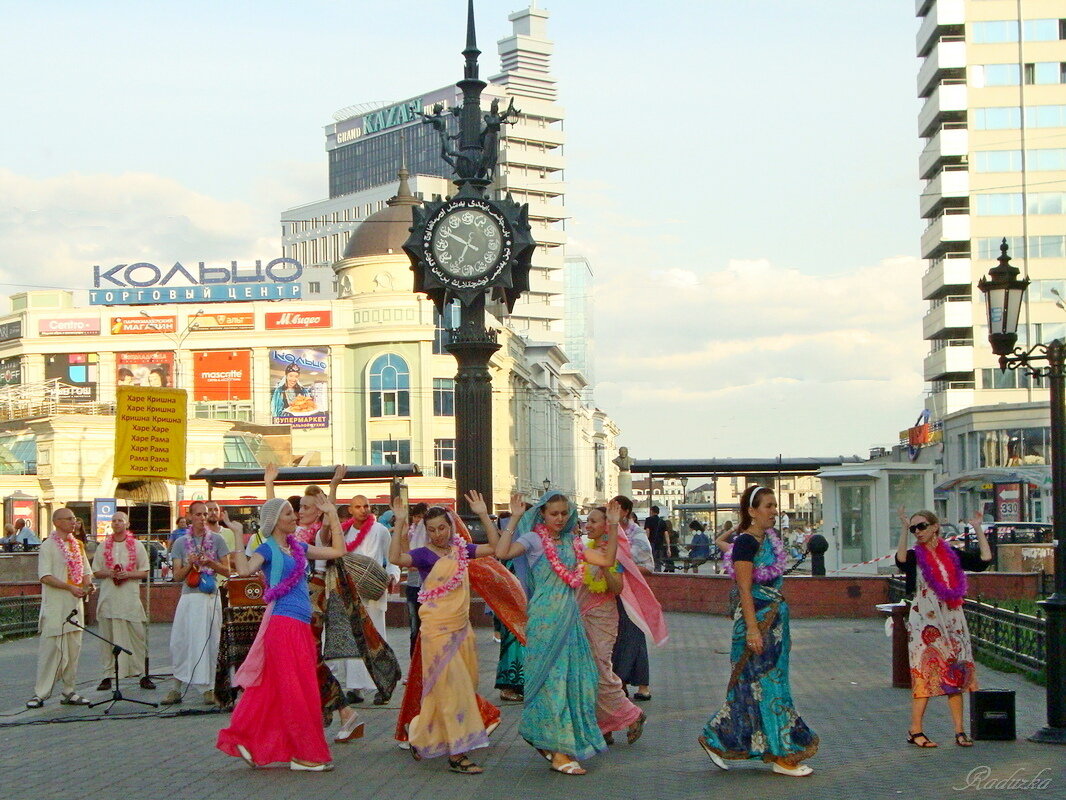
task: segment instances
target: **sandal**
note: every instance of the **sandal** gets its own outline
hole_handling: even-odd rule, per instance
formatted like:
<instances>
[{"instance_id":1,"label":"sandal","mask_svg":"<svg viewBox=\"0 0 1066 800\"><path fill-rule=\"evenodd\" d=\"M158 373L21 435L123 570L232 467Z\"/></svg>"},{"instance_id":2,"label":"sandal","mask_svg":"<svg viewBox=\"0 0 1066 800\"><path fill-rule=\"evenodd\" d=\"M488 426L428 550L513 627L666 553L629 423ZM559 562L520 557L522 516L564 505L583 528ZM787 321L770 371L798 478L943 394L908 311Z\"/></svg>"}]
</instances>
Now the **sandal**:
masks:
<instances>
[{"instance_id":1,"label":"sandal","mask_svg":"<svg viewBox=\"0 0 1066 800\"><path fill-rule=\"evenodd\" d=\"M652 695L650 693L646 693L636 692L633 696L633 700L643 702L652 700Z\"/></svg>"},{"instance_id":2,"label":"sandal","mask_svg":"<svg viewBox=\"0 0 1066 800\"><path fill-rule=\"evenodd\" d=\"M613 732L607 732L603 734L604 741L608 746L613 745L614 743Z\"/></svg>"},{"instance_id":3,"label":"sandal","mask_svg":"<svg viewBox=\"0 0 1066 800\"><path fill-rule=\"evenodd\" d=\"M538 747L527 740L524 740L532 747L543 757L551 763L552 757L552 752Z\"/></svg>"},{"instance_id":4,"label":"sandal","mask_svg":"<svg viewBox=\"0 0 1066 800\"><path fill-rule=\"evenodd\" d=\"M965 747L973 747L974 744L971 738L964 732L959 732L955 734L955 741L958 746Z\"/></svg>"},{"instance_id":5,"label":"sandal","mask_svg":"<svg viewBox=\"0 0 1066 800\"><path fill-rule=\"evenodd\" d=\"M483 768L472 762L465 754L457 759L448 758L449 767L451 771L461 774L480 774L484 772Z\"/></svg>"},{"instance_id":6,"label":"sandal","mask_svg":"<svg viewBox=\"0 0 1066 800\"><path fill-rule=\"evenodd\" d=\"M907 740L910 743L921 748L934 748L939 746L936 743L931 741L923 732L919 731L919 732L909 734ZM917 741L918 738L924 739L924 742Z\"/></svg>"},{"instance_id":7,"label":"sandal","mask_svg":"<svg viewBox=\"0 0 1066 800\"><path fill-rule=\"evenodd\" d=\"M524 696L512 690L506 689L500 692L500 700L507 702L524 702Z\"/></svg>"},{"instance_id":8,"label":"sandal","mask_svg":"<svg viewBox=\"0 0 1066 800\"><path fill-rule=\"evenodd\" d=\"M565 775L570 775L574 776L585 775L586 771L582 768L578 762L574 761L570 761L557 767L553 763L550 767L551 770Z\"/></svg>"},{"instance_id":9,"label":"sandal","mask_svg":"<svg viewBox=\"0 0 1066 800\"><path fill-rule=\"evenodd\" d=\"M27 701L25 705L27 709L37 709L43 707L44 701L40 697L35 695L28 701Z\"/></svg>"},{"instance_id":10,"label":"sandal","mask_svg":"<svg viewBox=\"0 0 1066 800\"><path fill-rule=\"evenodd\" d=\"M86 706L91 704L90 700L81 696L75 692L71 692L70 694L63 695L60 704L63 705Z\"/></svg>"},{"instance_id":11,"label":"sandal","mask_svg":"<svg viewBox=\"0 0 1066 800\"><path fill-rule=\"evenodd\" d=\"M714 751L710 746L705 737L701 735L697 741L701 747L716 766L721 770L726 771L730 769L730 767L723 758Z\"/></svg>"},{"instance_id":12,"label":"sandal","mask_svg":"<svg viewBox=\"0 0 1066 800\"><path fill-rule=\"evenodd\" d=\"M627 734L627 741L630 745L635 743L642 735L644 726L647 720L646 714L642 712L639 718L629 728Z\"/></svg>"},{"instance_id":13,"label":"sandal","mask_svg":"<svg viewBox=\"0 0 1066 800\"><path fill-rule=\"evenodd\" d=\"M408 740L409 749L412 757L415 761L422 761L422 756L418 752L416 747L410 744Z\"/></svg>"},{"instance_id":14,"label":"sandal","mask_svg":"<svg viewBox=\"0 0 1066 800\"><path fill-rule=\"evenodd\" d=\"M251 769L256 769L257 765L252 757L250 753L244 745L239 744L235 746L240 756L248 765Z\"/></svg>"},{"instance_id":15,"label":"sandal","mask_svg":"<svg viewBox=\"0 0 1066 800\"><path fill-rule=\"evenodd\" d=\"M813 774L813 768L803 764L798 764L794 766L789 766L776 761L772 763L772 771L779 774L796 777L804 777Z\"/></svg>"}]
</instances>

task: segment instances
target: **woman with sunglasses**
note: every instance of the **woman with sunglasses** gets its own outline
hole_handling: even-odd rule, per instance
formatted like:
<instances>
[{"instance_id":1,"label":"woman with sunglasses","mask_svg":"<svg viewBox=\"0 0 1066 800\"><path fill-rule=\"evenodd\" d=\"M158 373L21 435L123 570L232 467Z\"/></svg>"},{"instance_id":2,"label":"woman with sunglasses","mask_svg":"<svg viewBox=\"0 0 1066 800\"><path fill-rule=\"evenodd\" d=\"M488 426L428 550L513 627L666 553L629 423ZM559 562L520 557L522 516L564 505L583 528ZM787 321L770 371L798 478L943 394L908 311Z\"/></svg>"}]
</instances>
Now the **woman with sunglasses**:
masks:
<instances>
[{"instance_id":1,"label":"woman with sunglasses","mask_svg":"<svg viewBox=\"0 0 1066 800\"><path fill-rule=\"evenodd\" d=\"M964 729L962 692L977 689L977 683L969 633L962 608L967 586L965 571L984 571L992 561L992 553L982 527L982 516L979 511L970 522L976 531L979 553L957 550L942 539L938 517L930 511L918 511L908 518L902 506L898 511L902 528L896 554L897 567L905 574L907 595L913 596L908 617L909 656L912 691L911 722L907 741L919 747L930 748L939 746L923 733L923 718L930 697L946 695L954 724L956 745L968 748L974 744ZM908 534L915 538L914 547L908 548Z\"/></svg>"}]
</instances>

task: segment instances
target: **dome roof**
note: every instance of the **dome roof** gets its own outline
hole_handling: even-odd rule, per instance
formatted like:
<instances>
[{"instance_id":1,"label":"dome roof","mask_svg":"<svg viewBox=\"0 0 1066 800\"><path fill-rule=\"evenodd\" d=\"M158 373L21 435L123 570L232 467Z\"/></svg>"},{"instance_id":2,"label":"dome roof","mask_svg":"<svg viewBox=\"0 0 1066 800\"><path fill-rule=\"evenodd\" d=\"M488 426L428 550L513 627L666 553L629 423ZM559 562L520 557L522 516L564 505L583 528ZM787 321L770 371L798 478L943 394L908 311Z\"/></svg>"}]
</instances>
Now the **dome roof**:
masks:
<instances>
[{"instance_id":1,"label":"dome roof","mask_svg":"<svg viewBox=\"0 0 1066 800\"><path fill-rule=\"evenodd\" d=\"M408 183L409 172L402 168L399 172L399 187L396 195L387 201L387 206L364 220L351 234L341 259L361 258L402 253L402 246L409 236L412 223L412 206L420 205L421 201L411 193Z\"/></svg>"}]
</instances>

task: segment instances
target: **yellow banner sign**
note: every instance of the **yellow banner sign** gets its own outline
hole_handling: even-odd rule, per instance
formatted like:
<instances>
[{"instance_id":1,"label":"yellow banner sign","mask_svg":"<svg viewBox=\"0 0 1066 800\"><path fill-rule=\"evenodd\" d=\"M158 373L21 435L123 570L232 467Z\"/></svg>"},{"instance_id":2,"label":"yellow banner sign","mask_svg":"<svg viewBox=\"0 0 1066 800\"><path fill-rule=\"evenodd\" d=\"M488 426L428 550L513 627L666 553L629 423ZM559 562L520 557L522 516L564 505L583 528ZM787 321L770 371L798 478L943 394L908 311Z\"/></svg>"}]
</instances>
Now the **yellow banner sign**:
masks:
<instances>
[{"instance_id":1,"label":"yellow banner sign","mask_svg":"<svg viewBox=\"0 0 1066 800\"><path fill-rule=\"evenodd\" d=\"M187 401L185 390L178 389L129 386L117 386L114 474L116 478L141 478L163 480L184 481L186 477Z\"/></svg>"}]
</instances>

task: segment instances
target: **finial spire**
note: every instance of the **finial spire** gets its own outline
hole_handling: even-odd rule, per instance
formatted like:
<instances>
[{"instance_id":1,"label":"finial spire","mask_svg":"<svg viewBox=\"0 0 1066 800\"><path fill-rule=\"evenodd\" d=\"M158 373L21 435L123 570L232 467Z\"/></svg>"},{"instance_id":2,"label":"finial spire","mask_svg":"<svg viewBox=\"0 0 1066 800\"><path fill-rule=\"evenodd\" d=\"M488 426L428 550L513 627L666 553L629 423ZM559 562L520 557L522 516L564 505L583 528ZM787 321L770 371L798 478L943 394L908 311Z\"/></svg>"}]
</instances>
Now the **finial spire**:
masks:
<instances>
[{"instance_id":1,"label":"finial spire","mask_svg":"<svg viewBox=\"0 0 1066 800\"><path fill-rule=\"evenodd\" d=\"M468 14L466 47L463 52L466 59L465 76L466 80L474 80L478 79L478 67L477 60L481 51L477 48L474 11L474 5L473 0L468 0Z\"/></svg>"}]
</instances>

